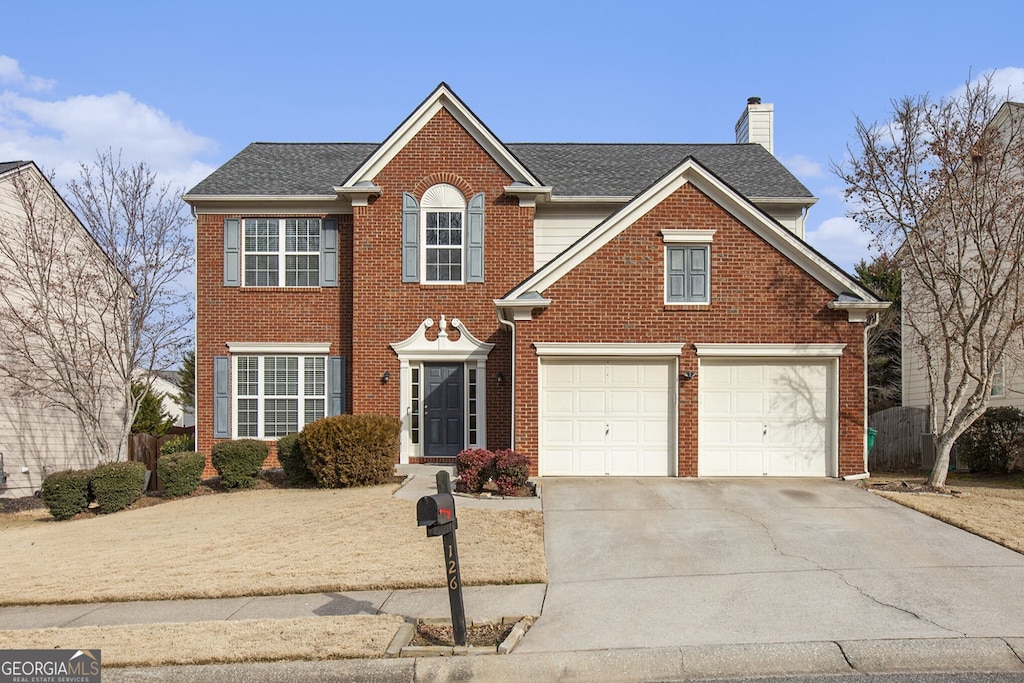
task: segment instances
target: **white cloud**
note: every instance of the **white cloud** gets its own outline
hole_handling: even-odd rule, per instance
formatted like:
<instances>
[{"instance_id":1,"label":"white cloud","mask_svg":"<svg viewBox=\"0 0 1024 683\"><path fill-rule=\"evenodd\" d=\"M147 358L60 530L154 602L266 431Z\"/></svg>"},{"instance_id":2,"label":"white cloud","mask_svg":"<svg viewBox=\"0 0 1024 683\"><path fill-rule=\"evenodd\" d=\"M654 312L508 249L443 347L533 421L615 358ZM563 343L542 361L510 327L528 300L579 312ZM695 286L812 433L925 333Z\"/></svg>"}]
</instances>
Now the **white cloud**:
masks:
<instances>
[{"instance_id":1,"label":"white cloud","mask_svg":"<svg viewBox=\"0 0 1024 683\"><path fill-rule=\"evenodd\" d=\"M802 178L815 178L824 176L825 172L821 164L809 158L802 155L793 155L782 160L783 164L795 175Z\"/></svg>"},{"instance_id":2,"label":"white cloud","mask_svg":"<svg viewBox=\"0 0 1024 683\"><path fill-rule=\"evenodd\" d=\"M870 252L871 236L866 232L852 219L845 217L834 217L825 220L815 228L806 230L806 239L817 250L848 272L852 272L854 265L862 259L870 261L873 256Z\"/></svg>"},{"instance_id":3,"label":"white cloud","mask_svg":"<svg viewBox=\"0 0 1024 683\"><path fill-rule=\"evenodd\" d=\"M38 92L51 90L56 85L56 81L33 76L27 76L23 73L17 60L5 55L0 55L0 83L8 86L21 87L33 92Z\"/></svg>"},{"instance_id":4,"label":"white cloud","mask_svg":"<svg viewBox=\"0 0 1024 683\"><path fill-rule=\"evenodd\" d=\"M55 171L60 185L77 175L79 164L92 162L98 149L120 151L125 162L144 161L158 174L160 181L189 188L213 171L213 167L200 161L199 157L214 150L214 142L192 132L160 111L123 92L101 95L81 95L54 100L19 92L15 87L27 81L12 58L0 56L0 84L14 84L15 88L0 90L0 160L33 160L46 169Z\"/></svg>"},{"instance_id":5,"label":"white cloud","mask_svg":"<svg viewBox=\"0 0 1024 683\"><path fill-rule=\"evenodd\" d=\"M992 90L995 96L1000 99L1005 95L1012 101L1024 101L1024 68L1016 67L1002 67L983 73L972 81L972 85L978 84L986 77L991 77ZM962 84L952 93L956 98L964 94L966 87Z\"/></svg>"}]
</instances>

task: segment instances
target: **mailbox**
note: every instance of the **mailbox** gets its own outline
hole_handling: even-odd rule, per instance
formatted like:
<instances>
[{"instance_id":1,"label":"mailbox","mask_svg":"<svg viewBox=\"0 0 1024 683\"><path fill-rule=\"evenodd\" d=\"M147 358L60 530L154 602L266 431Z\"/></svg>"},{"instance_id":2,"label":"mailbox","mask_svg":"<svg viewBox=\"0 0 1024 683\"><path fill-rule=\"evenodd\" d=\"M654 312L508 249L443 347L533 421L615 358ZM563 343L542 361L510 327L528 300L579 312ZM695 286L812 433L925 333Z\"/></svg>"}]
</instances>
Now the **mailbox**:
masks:
<instances>
[{"instance_id":1,"label":"mailbox","mask_svg":"<svg viewBox=\"0 0 1024 683\"><path fill-rule=\"evenodd\" d=\"M454 497L449 493L440 493L432 495L421 497L417 503L417 526L427 526L427 537L443 535L452 531L457 528L457 521L455 515Z\"/></svg>"}]
</instances>

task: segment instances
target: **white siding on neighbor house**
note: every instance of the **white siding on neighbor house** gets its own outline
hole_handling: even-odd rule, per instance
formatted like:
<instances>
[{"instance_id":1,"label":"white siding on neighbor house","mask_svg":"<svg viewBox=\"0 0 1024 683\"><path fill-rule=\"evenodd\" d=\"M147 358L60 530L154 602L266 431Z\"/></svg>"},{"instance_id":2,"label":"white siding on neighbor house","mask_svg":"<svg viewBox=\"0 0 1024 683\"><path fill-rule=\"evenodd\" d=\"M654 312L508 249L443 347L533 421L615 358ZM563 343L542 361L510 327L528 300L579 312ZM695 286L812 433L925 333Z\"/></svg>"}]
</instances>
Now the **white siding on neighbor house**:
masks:
<instances>
[{"instance_id":1,"label":"white siding on neighbor house","mask_svg":"<svg viewBox=\"0 0 1024 683\"><path fill-rule=\"evenodd\" d=\"M534 224L534 270L539 269L619 208L620 204L569 206L549 205L537 206Z\"/></svg>"},{"instance_id":2,"label":"white siding on neighbor house","mask_svg":"<svg viewBox=\"0 0 1024 683\"><path fill-rule=\"evenodd\" d=\"M169 415L173 421L174 425L180 427L189 427L195 424L194 415L191 410L186 411L172 398L177 395L179 390L175 384L159 376L154 376L152 388L154 392L162 394L162 410Z\"/></svg>"},{"instance_id":3,"label":"white siding on neighbor house","mask_svg":"<svg viewBox=\"0 0 1024 683\"><path fill-rule=\"evenodd\" d=\"M73 414L47 400L35 396L19 395L13 381L0 378L0 449L8 479L5 487L0 487L0 497L28 496L38 489L47 474L66 469L88 469L98 464L85 432ZM0 178L0 239L8 244L24 225L25 213L12 184L10 173ZM100 268L110 266L84 228L76 220L74 232L66 242L81 249L82 257L78 262L81 269L92 263ZM116 445L123 409L116 386L108 385L105 390L103 422L109 439ZM11 264L0 253L0 266L6 273L12 273ZM14 284L6 284L5 295L18 294ZM24 171L43 178L33 166ZM10 365L17 355L5 356L5 364ZM67 211L58 198L58 210ZM3 304L0 304L0 315L4 314Z\"/></svg>"}]
</instances>

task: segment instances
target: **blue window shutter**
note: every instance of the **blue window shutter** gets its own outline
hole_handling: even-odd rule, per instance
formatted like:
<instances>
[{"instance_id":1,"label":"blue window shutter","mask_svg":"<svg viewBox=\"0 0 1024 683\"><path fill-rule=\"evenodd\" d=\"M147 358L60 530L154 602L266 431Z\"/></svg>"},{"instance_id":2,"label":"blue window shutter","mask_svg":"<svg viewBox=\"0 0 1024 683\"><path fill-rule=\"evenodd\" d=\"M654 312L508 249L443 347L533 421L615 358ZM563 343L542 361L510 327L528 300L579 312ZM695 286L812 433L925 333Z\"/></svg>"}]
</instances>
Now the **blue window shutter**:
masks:
<instances>
[{"instance_id":1,"label":"blue window shutter","mask_svg":"<svg viewBox=\"0 0 1024 683\"><path fill-rule=\"evenodd\" d=\"M214 359L214 421L213 434L214 438L230 438L231 434L230 425L230 356L218 356Z\"/></svg>"},{"instance_id":2,"label":"blue window shutter","mask_svg":"<svg viewBox=\"0 0 1024 683\"><path fill-rule=\"evenodd\" d=\"M241 239L240 220L236 218L226 218L224 222L224 287L240 287L240 273Z\"/></svg>"},{"instance_id":3,"label":"blue window shutter","mask_svg":"<svg viewBox=\"0 0 1024 683\"><path fill-rule=\"evenodd\" d=\"M410 193L403 193L402 228L402 282L419 282L419 252L418 248L419 234L419 206L417 201Z\"/></svg>"},{"instance_id":4,"label":"blue window shutter","mask_svg":"<svg viewBox=\"0 0 1024 683\"><path fill-rule=\"evenodd\" d=\"M689 247L687 262L688 270L687 274L688 280L688 301L704 303L708 301L708 270L707 266L708 254L708 247Z\"/></svg>"},{"instance_id":5,"label":"blue window shutter","mask_svg":"<svg viewBox=\"0 0 1024 683\"><path fill-rule=\"evenodd\" d=\"M320 259L320 287L338 287L338 223L336 219L325 219L322 223L320 241L321 246Z\"/></svg>"},{"instance_id":6,"label":"blue window shutter","mask_svg":"<svg viewBox=\"0 0 1024 683\"><path fill-rule=\"evenodd\" d=\"M328 401L327 412L328 416L344 414L346 410L346 369L345 356L328 356Z\"/></svg>"},{"instance_id":7,"label":"blue window shutter","mask_svg":"<svg viewBox=\"0 0 1024 683\"><path fill-rule=\"evenodd\" d=\"M470 201L468 207L468 226L466 260L466 282L484 282L484 220L485 198L484 193L477 193Z\"/></svg>"},{"instance_id":8,"label":"blue window shutter","mask_svg":"<svg viewBox=\"0 0 1024 683\"><path fill-rule=\"evenodd\" d=\"M667 257L667 301L672 302L684 302L686 299L686 257L685 248L673 247L669 247Z\"/></svg>"}]
</instances>

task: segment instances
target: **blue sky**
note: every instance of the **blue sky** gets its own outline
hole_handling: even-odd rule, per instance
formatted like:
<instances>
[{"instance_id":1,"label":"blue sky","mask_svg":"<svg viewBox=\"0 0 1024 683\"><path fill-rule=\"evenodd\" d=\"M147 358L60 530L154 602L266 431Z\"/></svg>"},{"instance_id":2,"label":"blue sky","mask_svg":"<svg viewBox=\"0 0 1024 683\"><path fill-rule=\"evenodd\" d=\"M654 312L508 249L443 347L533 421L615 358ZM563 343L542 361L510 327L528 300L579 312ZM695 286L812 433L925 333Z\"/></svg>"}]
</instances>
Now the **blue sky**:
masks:
<instances>
[{"instance_id":1,"label":"blue sky","mask_svg":"<svg viewBox=\"0 0 1024 683\"><path fill-rule=\"evenodd\" d=\"M382 2L197 2L150 3L138 2L6 2L0 27L0 160L33 159L65 181L100 148L121 149L128 160L144 159L167 181L189 188L252 141L382 141L440 81L445 81L504 142L732 142L735 123L749 95L775 105L775 153L820 200L808 216L808 241L847 270L868 253L867 238L844 214L840 183L829 171L830 162L842 160L853 130L855 114L868 121L883 121L891 99L906 94L949 95L970 78L995 70L997 84L1024 100L1024 61L1019 38L1024 9L1020 2L931 3L707 2Z\"/></svg>"}]
</instances>

